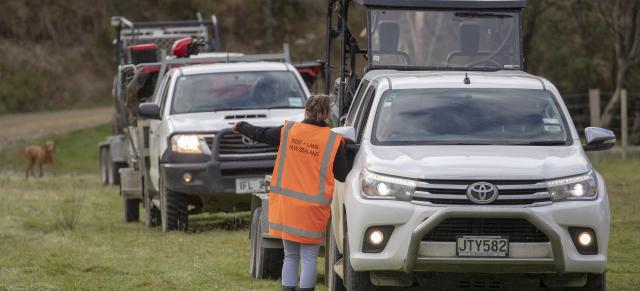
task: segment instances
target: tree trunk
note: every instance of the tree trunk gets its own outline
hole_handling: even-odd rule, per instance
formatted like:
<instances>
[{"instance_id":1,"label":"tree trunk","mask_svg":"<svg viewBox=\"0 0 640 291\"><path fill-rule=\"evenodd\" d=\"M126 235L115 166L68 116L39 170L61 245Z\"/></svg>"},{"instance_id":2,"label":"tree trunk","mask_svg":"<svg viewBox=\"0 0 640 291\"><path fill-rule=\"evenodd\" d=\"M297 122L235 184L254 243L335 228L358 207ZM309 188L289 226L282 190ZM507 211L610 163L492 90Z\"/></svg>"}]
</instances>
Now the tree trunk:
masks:
<instances>
[{"instance_id":1,"label":"tree trunk","mask_svg":"<svg viewBox=\"0 0 640 291\"><path fill-rule=\"evenodd\" d=\"M623 88L626 75L628 68L627 64L623 60L618 59L618 69L615 80L615 85L614 92L611 98L607 104L601 116L601 127L609 127L614 113L617 106L619 104L621 92Z\"/></svg>"}]
</instances>

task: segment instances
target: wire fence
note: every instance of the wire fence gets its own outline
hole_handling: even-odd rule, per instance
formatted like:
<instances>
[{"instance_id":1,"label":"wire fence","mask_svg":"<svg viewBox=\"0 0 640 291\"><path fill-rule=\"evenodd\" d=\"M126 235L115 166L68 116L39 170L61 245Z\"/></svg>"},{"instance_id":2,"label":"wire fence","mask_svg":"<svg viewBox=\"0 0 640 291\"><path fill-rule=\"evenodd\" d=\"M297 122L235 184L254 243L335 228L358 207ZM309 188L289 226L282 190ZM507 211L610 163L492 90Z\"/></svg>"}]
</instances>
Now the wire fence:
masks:
<instances>
[{"instance_id":1,"label":"wire fence","mask_svg":"<svg viewBox=\"0 0 640 291\"><path fill-rule=\"evenodd\" d=\"M577 130L583 135L585 127L591 126L590 106L589 95L588 91L583 93L570 93L562 95L565 103L570 113ZM628 108L628 119L627 123L628 133L628 145L640 145L640 92L636 93L627 92ZM622 127L621 120L621 111L619 102L612 114L612 118L610 124L606 127L614 132L620 140ZM604 111L609 101L612 98L613 92L600 92L600 115Z\"/></svg>"}]
</instances>

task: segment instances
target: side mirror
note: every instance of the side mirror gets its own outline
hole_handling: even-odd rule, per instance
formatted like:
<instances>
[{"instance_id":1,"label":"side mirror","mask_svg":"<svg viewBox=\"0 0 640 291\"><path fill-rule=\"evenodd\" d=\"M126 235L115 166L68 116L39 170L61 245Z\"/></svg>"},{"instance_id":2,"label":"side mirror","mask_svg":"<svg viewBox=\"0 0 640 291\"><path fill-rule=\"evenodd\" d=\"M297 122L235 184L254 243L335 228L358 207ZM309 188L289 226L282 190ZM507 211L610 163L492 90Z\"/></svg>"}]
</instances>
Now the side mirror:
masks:
<instances>
[{"instance_id":1,"label":"side mirror","mask_svg":"<svg viewBox=\"0 0 640 291\"><path fill-rule=\"evenodd\" d=\"M616 139L615 134L610 130L602 128L592 127L586 127L585 132L586 144L582 146L585 151L597 151L606 150L611 148L615 145Z\"/></svg>"},{"instance_id":2,"label":"side mirror","mask_svg":"<svg viewBox=\"0 0 640 291\"><path fill-rule=\"evenodd\" d=\"M343 127L337 127L332 129L332 131L341 135L349 141L355 143L356 137L355 130L353 127L349 126L345 126Z\"/></svg>"},{"instance_id":3,"label":"side mirror","mask_svg":"<svg viewBox=\"0 0 640 291\"><path fill-rule=\"evenodd\" d=\"M160 119L160 108L158 104L153 103L149 102L150 103L141 103L138 108L138 115L145 118L152 119Z\"/></svg>"}]
</instances>

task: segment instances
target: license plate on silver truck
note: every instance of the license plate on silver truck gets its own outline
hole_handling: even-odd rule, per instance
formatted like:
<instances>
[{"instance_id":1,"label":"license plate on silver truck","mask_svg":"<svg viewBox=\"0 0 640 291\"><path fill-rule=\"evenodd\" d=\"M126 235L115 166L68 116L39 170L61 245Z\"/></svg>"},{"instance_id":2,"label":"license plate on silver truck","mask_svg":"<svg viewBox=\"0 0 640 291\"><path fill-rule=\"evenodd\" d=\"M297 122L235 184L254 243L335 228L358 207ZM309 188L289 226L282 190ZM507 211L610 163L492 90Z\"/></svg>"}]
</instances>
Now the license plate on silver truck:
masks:
<instances>
[{"instance_id":1,"label":"license plate on silver truck","mask_svg":"<svg viewBox=\"0 0 640 291\"><path fill-rule=\"evenodd\" d=\"M458 236L456 244L456 253L458 257L508 257L509 253L509 242L508 238L497 236Z\"/></svg>"},{"instance_id":2,"label":"license plate on silver truck","mask_svg":"<svg viewBox=\"0 0 640 291\"><path fill-rule=\"evenodd\" d=\"M236 182L236 193L241 194L261 192L265 192L264 178L237 178L235 182Z\"/></svg>"}]
</instances>

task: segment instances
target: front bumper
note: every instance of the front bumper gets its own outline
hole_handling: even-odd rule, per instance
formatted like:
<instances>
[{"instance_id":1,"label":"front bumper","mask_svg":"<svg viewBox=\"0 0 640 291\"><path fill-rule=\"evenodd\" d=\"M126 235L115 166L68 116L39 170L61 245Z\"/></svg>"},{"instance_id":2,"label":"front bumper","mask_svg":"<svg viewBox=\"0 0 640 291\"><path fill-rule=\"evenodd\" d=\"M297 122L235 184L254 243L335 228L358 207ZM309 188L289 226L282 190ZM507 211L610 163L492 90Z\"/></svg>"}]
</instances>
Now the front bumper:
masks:
<instances>
[{"instance_id":1,"label":"front bumper","mask_svg":"<svg viewBox=\"0 0 640 291\"><path fill-rule=\"evenodd\" d=\"M379 201L363 199L357 194L359 190L357 183L351 184L345 194L346 219L348 224L351 266L357 271L402 271L406 273L419 272L466 272L489 273L604 273L606 265L610 223L608 199L603 181L600 176L598 200L588 201L554 203L550 205L533 207L511 206L430 206L398 201ZM471 258L457 257L455 253L455 242L439 242L423 241L423 237L444 220L451 217L462 218L519 218L527 220L548 236L550 242L540 243L510 243L511 251L508 258ZM366 253L362 252L365 231L371 226L394 225L394 230L384 250L379 253ZM599 249L597 255L581 255L576 249L568 231L569 227L591 227L595 232Z\"/></svg>"},{"instance_id":2,"label":"front bumper","mask_svg":"<svg viewBox=\"0 0 640 291\"><path fill-rule=\"evenodd\" d=\"M267 175L271 175L275 160L255 160L253 161L229 161L225 162L215 161L211 161L203 163L170 163L162 164L162 173L166 188L173 191L193 195L236 194L236 178L263 178ZM190 173L193 179L188 183L183 180L184 173Z\"/></svg>"},{"instance_id":3,"label":"front bumper","mask_svg":"<svg viewBox=\"0 0 640 291\"><path fill-rule=\"evenodd\" d=\"M163 155L160 168L165 187L170 190L181 193L200 196L222 194L236 194L236 178L263 178L272 173L275 162L275 155L266 155L255 157L240 154L233 157L222 157L219 153L221 140L225 135L232 134L231 129L224 129L216 133L210 145L211 155L189 155L172 153L169 149ZM186 182L183 178L186 173L191 174L191 182Z\"/></svg>"}]
</instances>

